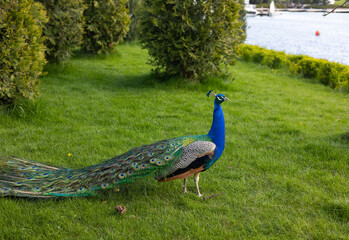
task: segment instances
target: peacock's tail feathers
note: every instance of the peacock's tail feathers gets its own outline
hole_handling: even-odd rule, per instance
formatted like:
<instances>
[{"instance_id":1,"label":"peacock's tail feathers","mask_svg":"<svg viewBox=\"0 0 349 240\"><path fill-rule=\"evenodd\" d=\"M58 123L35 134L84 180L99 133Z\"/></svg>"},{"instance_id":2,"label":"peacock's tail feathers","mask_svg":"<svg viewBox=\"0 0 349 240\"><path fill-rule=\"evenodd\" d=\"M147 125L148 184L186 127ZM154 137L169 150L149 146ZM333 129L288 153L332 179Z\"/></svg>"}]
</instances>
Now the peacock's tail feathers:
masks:
<instances>
[{"instance_id":1,"label":"peacock's tail feathers","mask_svg":"<svg viewBox=\"0 0 349 240\"><path fill-rule=\"evenodd\" d=\"M78 196L82 196L93 195L96 190L111 188L117 185L133 181L138 178L153 174L157 175L163 173L165 169L179 161L184 147L195 141L197 136L188 136L163 141L133 149L121 155L99 164L79 169L59 168L31 161L24 160L13 157L0 159L0 196L11 196L43 198L53 197Z\"/></svg>"}]
</instances>

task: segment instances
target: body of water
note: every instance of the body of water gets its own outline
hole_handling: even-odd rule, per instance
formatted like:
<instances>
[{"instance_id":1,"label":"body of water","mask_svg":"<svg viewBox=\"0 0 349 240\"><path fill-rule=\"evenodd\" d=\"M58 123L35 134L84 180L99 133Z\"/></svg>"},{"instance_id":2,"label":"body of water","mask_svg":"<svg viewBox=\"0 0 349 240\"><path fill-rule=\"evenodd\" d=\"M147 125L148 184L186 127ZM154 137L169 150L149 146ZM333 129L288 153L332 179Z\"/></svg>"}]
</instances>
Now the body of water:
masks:
<instances>
[{"instance_id":1,"label":"body of water","mask_svg":"<svg viewBox=\"0 0 349 240\"><path fill-rule=\"evenodd\" d=\"M271 17L262 16L247 17L247 37L245 43L250 44L294 54L303 54L317 58L321 58L349 65L349 13L334 13L324 17L322 13L298 13L285 12ZM319 36L314 35L316 31L320 32Z\"/></svg>"}]
</instances>

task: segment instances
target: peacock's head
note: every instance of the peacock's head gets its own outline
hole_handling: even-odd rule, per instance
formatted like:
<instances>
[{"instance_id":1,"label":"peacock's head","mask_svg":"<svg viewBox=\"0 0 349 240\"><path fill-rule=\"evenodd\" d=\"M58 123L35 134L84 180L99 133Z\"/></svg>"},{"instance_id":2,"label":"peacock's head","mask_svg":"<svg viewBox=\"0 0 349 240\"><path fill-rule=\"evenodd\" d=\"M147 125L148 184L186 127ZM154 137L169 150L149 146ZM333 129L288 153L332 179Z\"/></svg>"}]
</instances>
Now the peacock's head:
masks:
<instances>
[{"instance_id":1,"label":"peacock's head","mask_svg":"<svg viewBox=\"0 0 349 240\"><path fill-rule=\"evenodd\" d=\"M207 94L208 98L210 96L214 96L215 98L215 103L220 104L225 101L230 100L226 97L224 96L226 95L220 94L216 94L212 92L214 90L210 90Z\"/></svg>"}]
</instances>

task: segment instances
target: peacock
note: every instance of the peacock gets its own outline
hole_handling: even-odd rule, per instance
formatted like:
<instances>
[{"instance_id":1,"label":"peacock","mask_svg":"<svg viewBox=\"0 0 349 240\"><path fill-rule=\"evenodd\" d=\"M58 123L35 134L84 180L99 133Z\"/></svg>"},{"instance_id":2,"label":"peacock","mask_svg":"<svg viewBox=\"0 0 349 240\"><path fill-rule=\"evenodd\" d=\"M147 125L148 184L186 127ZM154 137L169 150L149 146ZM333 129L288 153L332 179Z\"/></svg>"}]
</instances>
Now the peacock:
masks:
<instances>
[{"instance_id":1,"label":"peacock","mask_svg":"<svg viewBox=\"0 0 349 240\"><path fill-rule=\"evenodd\" d=\"M222 94L214 94L211 89L206 96L214 95L214 102L213 121L209 133L205 135L192 135L164 140L148 145L135 148L123 154L98 164L79 169L60 168L43 164L33 161L20 159L16 157L8 157L0 159L0 196L8 196L38 198L73 197L95 195L99 192L95 190L112 188L120 184L131 182L137 179L153 174L156 180L162 182L166 182L178 179L184 179L183 192L187 194L186 179L193 175L197 196L202 197L199 188L199 174L209 168L219 159L223 152L225 147L225 125L223 112L221 103L229 99Z\"/></svg>"}]
</instances>

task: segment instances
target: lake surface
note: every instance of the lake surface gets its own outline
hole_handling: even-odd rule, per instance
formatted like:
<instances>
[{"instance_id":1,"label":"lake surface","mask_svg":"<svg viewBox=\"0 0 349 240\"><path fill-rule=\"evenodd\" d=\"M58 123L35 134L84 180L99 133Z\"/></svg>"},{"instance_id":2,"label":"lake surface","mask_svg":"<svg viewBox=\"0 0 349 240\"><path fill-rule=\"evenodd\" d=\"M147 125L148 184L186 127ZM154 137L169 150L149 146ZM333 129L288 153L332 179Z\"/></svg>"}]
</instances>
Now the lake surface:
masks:
<instances>
[{"instance_id":1,"label":"lake surface","mask_svg":"<svg viewBox=\"0 0 349 240\"><path fill-rule=\"evenodd\" d=\"M349 13L334 13L324 17L322 13L298 13L285 12L271 17L261 16L247 17L247 37L245 43L259 46L271 49L283 51L294 54L303 54L317 58L321 58L349 65ZM320 32L320 36L315 35L316 30Z\"/></svg>"}]
</instances>

